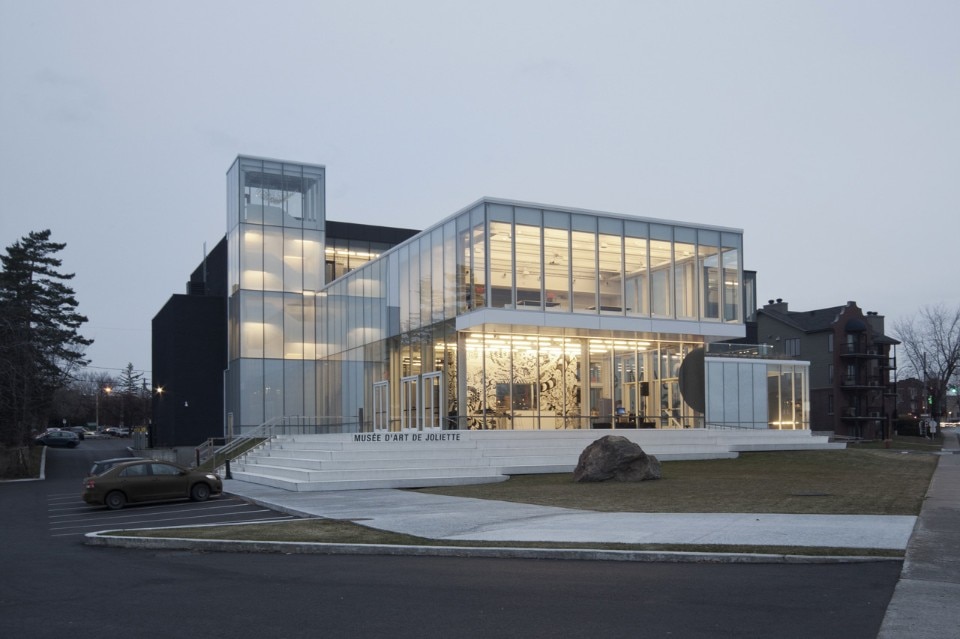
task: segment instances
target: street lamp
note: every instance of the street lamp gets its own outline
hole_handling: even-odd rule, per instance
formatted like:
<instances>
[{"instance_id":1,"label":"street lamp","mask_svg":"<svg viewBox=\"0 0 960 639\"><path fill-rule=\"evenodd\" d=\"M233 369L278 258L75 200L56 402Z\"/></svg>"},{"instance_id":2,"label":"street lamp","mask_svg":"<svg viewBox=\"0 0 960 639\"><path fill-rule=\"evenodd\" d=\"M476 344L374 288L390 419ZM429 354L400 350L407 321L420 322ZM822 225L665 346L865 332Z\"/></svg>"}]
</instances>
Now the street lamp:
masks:
<instances>
[{"instance_id":1,"label":"street lamp","mask_svg":"<svg viewBox=\"0 0 960 639\"><path fill-rule=\"evenodd\" d=\"M96 395L96 414L95 416L96 428L99 432L100 424L100 400L101 390L109 395L112 391L111 387L108 386L101 388L99 386Z\"/></svg>"}]
</instances>

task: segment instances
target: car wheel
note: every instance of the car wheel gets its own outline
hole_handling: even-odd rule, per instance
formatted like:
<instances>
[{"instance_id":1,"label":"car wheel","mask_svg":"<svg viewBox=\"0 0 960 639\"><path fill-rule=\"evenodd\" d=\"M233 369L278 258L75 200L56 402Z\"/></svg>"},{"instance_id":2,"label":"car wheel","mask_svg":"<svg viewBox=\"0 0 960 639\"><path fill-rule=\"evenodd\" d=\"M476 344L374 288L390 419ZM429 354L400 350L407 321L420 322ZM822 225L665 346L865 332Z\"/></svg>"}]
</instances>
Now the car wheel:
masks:
<instances>
[{"instance_id":1,"label":"car wheel","mask_svg":"<svg viewBox=\"0 0 960 639\"><path fill-rule=\"evenodd\" d=\"M113 491L106 496L104 502L107 508L111 510L117 510L123 508L126 502L126 498L124 494L118 491Z\"/></svg>"},{"instance_id":2,"label":"car wheel","mask_svg":"<svg viewBox=\"0 0 960 639\"><path fill-rule=\"evenodd\" d=\"M207 500L210 496L210 489L208 485L204 483L196 483L191 489L190 496L193 501L201 502Z\"/></svg>"}]
</instances>

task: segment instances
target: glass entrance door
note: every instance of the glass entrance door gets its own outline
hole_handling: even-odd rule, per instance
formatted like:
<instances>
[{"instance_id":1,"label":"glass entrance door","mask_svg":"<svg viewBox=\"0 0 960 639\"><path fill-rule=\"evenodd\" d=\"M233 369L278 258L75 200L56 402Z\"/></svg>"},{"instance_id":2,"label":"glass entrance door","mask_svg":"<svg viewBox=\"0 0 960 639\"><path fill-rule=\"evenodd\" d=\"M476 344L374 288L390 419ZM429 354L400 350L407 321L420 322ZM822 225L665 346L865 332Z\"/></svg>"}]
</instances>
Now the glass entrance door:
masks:
<instances>
[{"instance_id":1,"label":"glass entrance door","mask_svg":"<svg viewBox=\"0 0 960 639\"><path fill-rule=\"evenodd\" d=\"M401 392L400 397L401 401L400 414L402 431L418 431L421 427L421 423L419 411L419 376L412 376L401 378Z\"/></svg>"},{"instance_id":2,"label":"glass entrance door","mask_svg":"<svg viewBox=\"0 0 960 639\"><path fill-rule=\"evenodd\" d=\"M440 430L442 427L442 415L441 408L443 403L441 398L442 382L442 371L438 371L422 375L422 414L421 418L422 430Z\"/></svg>"},{"instance_id":3,"label":"glass entrance door","mask_svg":"<svg viewBox=\"0 0 960 639\"><path fill-rule=\"evenodd\" d=\"M389 430L389 382L386 381L373 384L373 428L374 432L384 432Z\"/></svg>"}]
</instances>

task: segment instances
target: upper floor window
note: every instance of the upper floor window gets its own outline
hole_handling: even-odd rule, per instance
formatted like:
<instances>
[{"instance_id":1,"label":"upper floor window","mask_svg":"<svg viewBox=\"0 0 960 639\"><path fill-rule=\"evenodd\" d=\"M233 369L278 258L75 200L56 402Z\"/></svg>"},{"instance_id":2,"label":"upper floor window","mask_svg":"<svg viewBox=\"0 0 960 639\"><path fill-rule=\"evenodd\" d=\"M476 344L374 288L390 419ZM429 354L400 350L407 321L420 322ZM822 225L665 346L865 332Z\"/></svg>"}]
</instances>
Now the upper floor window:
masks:
<instances>
[{"instance_id":1,"label":"upper floor window","mask_svg":"<svg viewBox=\"0 0 960 639\"><path fill-rule=\"evenodd\" d=\"M800 356L800 338L789 338L784 341L784 351L785 355L790 356Z\"/></svg>"},{"instance_id":2,"label":"upper floor window","mask_svg":"<svg viewBox=\"0 0 960 639\"><path fill-rule=\"evenodd\" d=\"M832 353L834 350L834 336L832 333L827 335L827 351Z\"/></svg>"}]
</instances>

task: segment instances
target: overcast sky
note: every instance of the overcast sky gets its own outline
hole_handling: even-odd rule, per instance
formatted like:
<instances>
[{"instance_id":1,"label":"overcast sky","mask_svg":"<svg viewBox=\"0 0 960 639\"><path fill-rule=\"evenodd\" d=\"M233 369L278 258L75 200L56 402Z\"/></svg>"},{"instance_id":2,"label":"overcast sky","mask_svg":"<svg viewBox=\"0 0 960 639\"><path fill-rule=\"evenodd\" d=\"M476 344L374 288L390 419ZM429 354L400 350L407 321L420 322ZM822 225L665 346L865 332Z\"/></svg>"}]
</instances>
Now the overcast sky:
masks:
<instances>
[{"instance_id":1,"label":"overcast sky","mask_svg":"<svg viewBox=\"0 0 960 639\"><path fill-rule=\"evenodd\" d=\"M424 228L484 195L744 229L745 268L758 271L759 299L784 298L794 311L841 305L849 300L887 317L888 327L927 304L960 304L960 1L882 2L469 1L395 2L0 0L0 249L33 231L49 228L68 248L61 254L87 322L91 366L115 374L129 363L149 372L151 320L173 293L183 293L190 272L225 233L225 172L238 153L326 165L328 219Z\"/></svg>"}]
</instances>

